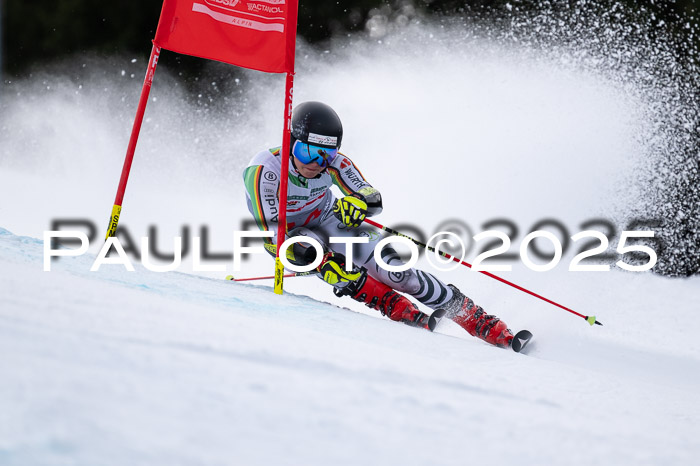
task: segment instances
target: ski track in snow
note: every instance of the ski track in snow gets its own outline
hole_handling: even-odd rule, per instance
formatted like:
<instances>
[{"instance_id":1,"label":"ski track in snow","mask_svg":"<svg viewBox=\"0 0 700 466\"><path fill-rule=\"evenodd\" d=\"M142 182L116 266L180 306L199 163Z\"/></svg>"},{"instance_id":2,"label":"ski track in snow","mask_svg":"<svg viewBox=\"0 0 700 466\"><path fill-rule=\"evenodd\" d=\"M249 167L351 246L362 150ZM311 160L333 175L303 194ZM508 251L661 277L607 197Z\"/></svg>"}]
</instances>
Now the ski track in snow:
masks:
<instances>
[{"instance_id":1,"label":"ski track in snow","mask_svg":"<svg viewBox=\"0 0 700 466\"><path fill-rule=\"evenodd\" d=\"M0 261L2 296L0 329L3 375L0 379L0 464L462 464L466 461L486 461L506 453L525 464L548 463L589 464L596 462L628 464L690 464L700 451L697 441L699 362L695 356L677 356L649 347L642 350L626 345L625 328L617 328L618 342L598 342L584 335L566 340L537 335L527 356L493 348L470 337L434 334L294 295L275 296L270 289L179 273L127 272L120 266L106 265L96 274L88 271L94 257L62 258L53 263L51 272L42 272L42 241L0 230ZM642 320L627 323L642 331L655 331ZM650 286L660 278L648 276Z\"/></svg>"}]
</instances>

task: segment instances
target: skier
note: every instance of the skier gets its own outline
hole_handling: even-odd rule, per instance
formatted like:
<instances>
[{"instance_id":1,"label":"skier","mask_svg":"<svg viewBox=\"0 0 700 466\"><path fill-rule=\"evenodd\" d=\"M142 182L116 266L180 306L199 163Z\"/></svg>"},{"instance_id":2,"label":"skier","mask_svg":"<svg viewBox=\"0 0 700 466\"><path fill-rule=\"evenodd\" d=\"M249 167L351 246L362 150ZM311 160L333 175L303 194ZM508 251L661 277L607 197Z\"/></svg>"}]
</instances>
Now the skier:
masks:
<instances>
[{"instance_id":1,"label":"skier","mask_svg":"<svg viewBox=\"0 0 700 466\"><path fill-rule=\"evenodd\" d=\"M394 320L417 326L428 327L429 318L401 293L406 293L433 310L451 319L472 335L498 347L509 347L514 335L504 322L488 314L454 286L445 284L429 273L414 269L398 272L390 272L380 267L373 258L374 248L381 238L378 231L361 226L365 217L379 214L382 210L382 197L378 190L371 186L349 158L338 152L343 134L341 120L332 108L320 102L305 102L294 108L292 116L287 212L288 237L307 236L315 239L323 246L324 256L316 271L319 277L334 287L334 293L339 296L350 296ZM260 230L277 232L281 162L281 147L259 152L243 172L248 206ZM287 250L287 259L295 265L308 265L316 259L316 250L308 244L296 243ZM365 236L370 240L366 243L354 244L352 271L346 272L345 243L329 243L329 237ZM386 245L380 255L387 264L398 265L402 263L394 249ZM276 244L266 237L264 248L272 255L276 256ZM337 200L329 188L335 184L346 196Z\"/></svg>"}]
</instances>

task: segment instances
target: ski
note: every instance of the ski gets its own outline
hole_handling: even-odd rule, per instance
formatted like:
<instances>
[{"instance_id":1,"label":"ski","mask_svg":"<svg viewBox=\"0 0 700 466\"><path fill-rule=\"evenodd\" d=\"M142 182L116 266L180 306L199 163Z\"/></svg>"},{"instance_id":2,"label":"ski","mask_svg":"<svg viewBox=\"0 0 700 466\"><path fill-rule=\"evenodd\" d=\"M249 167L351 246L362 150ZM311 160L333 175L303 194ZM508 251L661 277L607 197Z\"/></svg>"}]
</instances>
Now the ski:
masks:
<instances>
[{"instance_id":1,"label":"ski","mask_svg":"<svg viewBox=\"0 0 700 466\"><path fill-rule=\"evenodd\" d=\"M446 310L442 309L438 309L430 315L422 313L416 322L411 322L413 323L405 322L409 325L424 328L432 332L436 327L439 322L446 314Z\"/></svg>"},{"instance_id":2,"label":"ski","mask_svg":"<svg viewBox=\"0 0 700 466\"><path fill-rule=\"evenodd\" d=\"M525 346L529 343L533 336L531 332L527 330L521 330L515 334L512 340L511 344L511 348L516 352L521 352Z\"/></svg>"},{"instance_id":3,"label":"ski","mask_svg":"<svg viewBox=\"0 0 700 466\"><path fill-rule=\"evenodd\" d=\"M432 332L435 328L441 319L445 316L447 311L444 309L439 309L435 311L429 316L428 323L428 329Z\"/></svg>"}]
</instances>

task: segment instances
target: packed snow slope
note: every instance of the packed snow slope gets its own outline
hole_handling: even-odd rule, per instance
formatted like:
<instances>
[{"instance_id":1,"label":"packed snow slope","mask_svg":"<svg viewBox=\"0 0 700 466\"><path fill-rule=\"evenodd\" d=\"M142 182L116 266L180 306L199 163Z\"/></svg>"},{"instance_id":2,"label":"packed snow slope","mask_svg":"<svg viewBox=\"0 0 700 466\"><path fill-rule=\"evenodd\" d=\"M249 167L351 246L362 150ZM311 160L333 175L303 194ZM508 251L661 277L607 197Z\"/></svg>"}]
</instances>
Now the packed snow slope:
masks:
<instances>
[{"instance_id":1,"label":"packed snow slope","mask_svg":"<svg viewBox=\"0 0 700 466\"><path fill-rule=\"evenodd\" d=\"M695 337L699 319L690 301L699 281L670 281L651 276L635 277L624 291L636 290L631 297L613 293L605 327L589 328L585 321L561 320L555 328L540 329L527 355L494 348L459 332L451 322L442 322L435 334L290 294L278 297L270 289L178 273L126 272L121 266L103 265L99 272L89 273L92 257L61 258L48 273L42 271L43 244L40 240L14 235L4 229L0 231L0 287L3 301L0 313L0 347L3 370L0 379L0 461L3 465L56 464L106 465L141 464L262 464L462 464L510 457L522 464L691 464L700 452L698 441L700 362ZM628 281L614 273L615 284Z\"/></svg>"},{"instance_id":2,"label":"packed snow slope","mask_svg":"<svg viewBox=\"0 0 700 466\"><path fill-rule=\"evenodd\" d=\"M31 78L4 85L0 106L0 465L77 465L464 464L472 462L535 464L690 464L700 455L700 317L697 312L700 277L673 280L646 273L626 273L614 265L608 272L568 272L568 265L581 246L570 244L557 268L536 273L516 259L521 239L542 219L556 219L568 232L549 227L561 240L583 230L592 219L607 218L614 226L608 251L614 255L620 235L640 201L639 171L650 155L649 146L667 142L652 129L660 100L638 91L636 80L578 65L577 56L599 63L594 56L505 47L475 39L459 40L462 29L423 26L377 39L339 41L324 54L299 46L294 101L322 100L336 108L346 128L342 148L383 195L385 210L376 220L390 226L409 223L429 236L447 219L460 219L478 234L495 219L510 221L514 270L500 275L605 323L602 328L465 268L437 272L422 258L418 266L457 286L515 330L529 328L536 336L526 355L490 347L445 320L434 334L391 322L347 299L338 299L316 278L286 279L284 297L273 294L267 282L251 285L223 281L231 261L219 261L226 271L192 274L190 254L179 272L159 273L107 264L89 273L111 209L145 68L143 59L78 59L61 69L37 70ZM231 253L232 234L247 217L241 174L252 155L280 143L283 78L250 71L227 81L219 67L202 76L210 90L192 96L167 71L176 65L172 54L162 53L126 193L120 226L136 240L148 234L161 251L171 251L174 236L200 236L207 226L210 251ZM99 230L87 255L54 261L51 272L43 272L43 232L60 219L88 220ZM270 258L257 256L246 261L240 277L272 273ZM472 244L468 261L478 252Z\"/></svg>"}]
</instances>

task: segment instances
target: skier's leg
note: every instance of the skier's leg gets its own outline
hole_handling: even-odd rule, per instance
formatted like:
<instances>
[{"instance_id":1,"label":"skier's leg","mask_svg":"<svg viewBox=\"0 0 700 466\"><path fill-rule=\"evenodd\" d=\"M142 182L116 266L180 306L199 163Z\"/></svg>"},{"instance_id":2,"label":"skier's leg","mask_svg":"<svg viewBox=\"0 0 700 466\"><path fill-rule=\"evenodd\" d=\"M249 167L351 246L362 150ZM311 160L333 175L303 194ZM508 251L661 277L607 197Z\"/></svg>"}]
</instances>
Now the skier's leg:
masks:
<instances>
[{"instance_id":1,"label":"skier's leg","mask_svg":"<svg viewBox=\"0 0 700 466\"><path fill-rule=\"evenodd\" d=\"M299 266L309 265L315 261L317 256L317 251L310 243L302 242L296 242L286 250L286 259L292 264ZM304 227L298 227L288 232L288 237L306 237L319 243L323 252L328 251L328 237L321 231ZM273 251L268 251L273 255Z\"/></svg>"},{"instance_id":2,"label":"skier's leg","mask_svg":"<svg viewBox=\"0 0 700 466\"><path fill-rule=\"evenodd\" d=\"M461 293L459 289L453 285L447 285L431 274L418 269L412 268L402 272L390 272L379 266L372 255L366 253L362 257L366 258L364 265L373 277L396 290L410 295L425 305L435 310L443 309L447 312L446 316L465 329L468 333L496 346L505 347L510 345L513 335L506 323L502 321L494 315L486 314L483 309ZM389 265L401 265L401 259L394 249L386 246L381 252L382 259ZM375 246L378 240L370 242L367 246Z\"/></svg>"},{"instance_id":3,"label":"skier's leg","mask_svg":"<svg viewBox=\"0 0 700 466\"><path fill-rule=\"evenodd\" d=\"M501 347L509 347L513 338L513 335L507 324L495 316L487 314L483 309L463 294L453 285L448 285L451 289L453 293L453 298L441 307L446 311L446 316L462 327L469 333L491 344Z\"/></svg>"},{"instance_id":4,"label":"skier's leg","mask_svg":"<svg viewBox=\"0 0 700 466\"><path fill-rule=\"evenodd\" d=\"M447 285L430 273L411 268L401 272L391 272L378 265L374 258L374 250L381 237L376 231L367 229L348 229L338 222L326 221L319 226L325 236L363 236L368 238L368 242L354 245L354 264L363 266L367 271L367 277L349 285L343 294L350 294L354 299L379 310L394 320L409 322L420 321L422 313L410 301L395 291L408 294L433 310L443 309L447 312L446 316L455 322L472 335L497 346L508 347L514 336L505 323L495 316L486 314L483 309L463 294L453 285ZM394 249L386 245L380 254L385 263L392 265L400 265L402 261ZM388 311L382 306L392 302L397 296L403 298L399 305ZM334 249L340 252L345 246L341 244L333 244Z\"/></svg>"},{"instance_id":5,"label":"skier's leg","mask_svg":"<svg viewBox=\"0 0 700 466\"><path fill-rule=\"evenodd\" d=\"M362 303L371 308L379 311L384 315L395 321L401 321L410 325L420 325L427 320L427 316L418 309L416 305L407 298L390 287L374 278L363 268L361 277L342 288L336 287L335 294L339 296L349 295L355 300Z\"/></svg>"},{"instance_id":6,"label":"skier's leg","mask_svg":"<svg viewBox=\"0 0 700 466\"><path fill-rule=\"evenodd\" d=\"M367 258L372 256L374 245L381 237L372 230L359 228L349 229L331 216L312 229L302 228L294 230L294 234L312 237L321 243L326 251L332 252L333 257L328 256L324 259L337 264L329 263L325 268L323 264L319 268L331 273L319 273L320 277L334 286L334 293L339 296L349 296L371 308L379 311L393 320L415 325L421 325L428 318L409 299L398 293L390 286L376 278L376 274L368 273L366 267L360 267L367 262ZM335 273L341 263L345 267L346 246L342 243L330 243L330 237L356 237L359 236L368 237L368 244L357 244L353 249L353 271L360 274L359 278L349 281L345 279L349 274L339 274Z\"/></svg>"}]
</instances>

